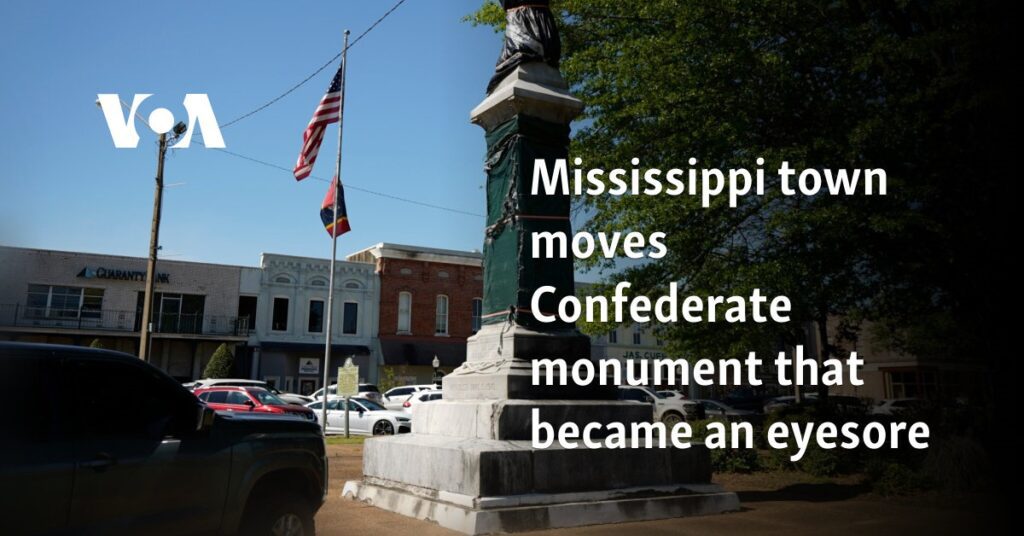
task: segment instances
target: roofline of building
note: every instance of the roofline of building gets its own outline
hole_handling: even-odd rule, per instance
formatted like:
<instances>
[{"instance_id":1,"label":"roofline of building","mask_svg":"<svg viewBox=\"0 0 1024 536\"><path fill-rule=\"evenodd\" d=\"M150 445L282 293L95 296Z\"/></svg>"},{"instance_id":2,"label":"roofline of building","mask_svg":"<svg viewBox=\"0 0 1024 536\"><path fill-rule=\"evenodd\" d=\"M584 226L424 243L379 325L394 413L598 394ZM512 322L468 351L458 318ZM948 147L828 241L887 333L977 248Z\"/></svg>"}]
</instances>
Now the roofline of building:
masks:
<instances>
[{"instance_id":1,"label":"roofline of building","mask_svg":"<svg viewBox=\"0 0 1024 536\"><path fill-rule=\"evenodd\" d=\"M484 256L478 251L464 251L436 248L382 242L352 253L346 256L346 260L361 254L368 253L377 258L392 258L428 261L442 263L475 266L482 266Z\"/></svg>"},{"instance_id":2,"label":"roofline of building","mask_svg":"<svg viewBox=\"0 0 1024 536\"><path fill-rule=\"evenodd\" d=\"M263 267L265 258L268 256L291 259L299 261L325 263L329 263L331 259L318 257L311 257L298 255L282 254L270 252L261 252L260 257L260 265L253 268L259 269ZM335 262L356 265L360 265L360 269L366 264L355 261L350 261L343 259L337 259Z\"/></svg>"},{"instance_id":3,"label":"roofline of building","mask_svg":"<svg viewBox=\"0 0 1024 536\"><path fill-rule=\"evenodd\" d=\"M11 246L0 244L0 249L18 250L22 251L31 252L53 254L84 255L121 260L148 262L148 257L141 257L82 251L73 251L23 247L17 246ZM158 264L200 265L224 267L229 268L260 268L252 266L185 260L178 260L158 257Z\"/></svg>"}]
</instances>

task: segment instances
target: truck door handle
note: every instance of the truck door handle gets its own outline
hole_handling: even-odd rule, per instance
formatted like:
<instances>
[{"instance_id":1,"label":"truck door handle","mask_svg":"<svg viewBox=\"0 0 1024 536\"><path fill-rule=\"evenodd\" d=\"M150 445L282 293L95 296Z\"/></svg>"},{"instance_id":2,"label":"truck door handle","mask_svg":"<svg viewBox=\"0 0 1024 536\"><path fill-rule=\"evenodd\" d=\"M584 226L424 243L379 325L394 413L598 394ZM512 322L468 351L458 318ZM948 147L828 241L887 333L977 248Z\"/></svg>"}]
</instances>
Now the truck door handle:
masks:
<instances>
[{"instance_id":1,"label":"truck door handle","mask_svg":"<svg viewBox=\"0 0 1024 536\"><path fill-rule=\"evenodd\" d=\"M100 472L115 464L116 462L112 456L104 452L96 453L92 460L79 462L79 467L84 468L90 468L98 472Z\"/></svg>"}]
</instances>

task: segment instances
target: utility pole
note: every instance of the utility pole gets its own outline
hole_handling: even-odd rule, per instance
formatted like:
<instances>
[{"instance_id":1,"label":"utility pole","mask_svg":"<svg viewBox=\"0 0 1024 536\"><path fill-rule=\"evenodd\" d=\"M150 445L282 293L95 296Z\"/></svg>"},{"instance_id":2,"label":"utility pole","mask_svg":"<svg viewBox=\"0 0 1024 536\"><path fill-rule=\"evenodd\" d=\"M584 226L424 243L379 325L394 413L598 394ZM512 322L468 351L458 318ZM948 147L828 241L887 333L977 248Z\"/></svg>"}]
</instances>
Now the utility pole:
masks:
<instances>
[{"instance_id":1,"label":"utility pole","mask_svg":"<svg viewBox=\"0 0 1024 536\"><path fill-rule=\"evenodd\" d=\"M164 161L167 145L167 137L166 133L159 134L157 171L155 181L155 190L150 242L149 255L147 266L146 285L143 304L139 353L139 357L144 361L150 361L150 343L152 323L151 317L158 246L162 203Z\"/></svg>"}]
</instances>

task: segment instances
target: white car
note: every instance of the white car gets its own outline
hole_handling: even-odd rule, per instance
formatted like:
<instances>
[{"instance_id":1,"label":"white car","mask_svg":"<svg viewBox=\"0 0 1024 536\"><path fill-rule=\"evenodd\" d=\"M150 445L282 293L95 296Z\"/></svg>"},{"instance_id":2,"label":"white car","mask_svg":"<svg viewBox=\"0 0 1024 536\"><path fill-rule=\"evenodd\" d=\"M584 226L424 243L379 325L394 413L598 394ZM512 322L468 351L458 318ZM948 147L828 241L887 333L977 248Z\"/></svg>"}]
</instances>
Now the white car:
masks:
<instances>
[{"instance_id":1,"label":"white car","mask_svg":"<svg viewBox=\"0 0 1024 536\"><path fill-rule=\"evenodd\" d=\"M438 389L438 386L431 384L424 384L420 385L408 385L397 387L390 389L384 393L380 403L389 409L400 410L412 394L424 391Z\"/></svg>"},{"instance_id":2,"label":"white car","mask_svg":"<svg viewBox=\"0 0 1024 536\"><path fill-rule=\"evenodd\" d=\"M407 433L411 431L411 417L403 412L386 410L383 406L373 401L363 398L350 398L349 403L349 434L364 435L392 435L396 433ZM345 398L335 396L328 399L326 433L345 433ZM318 401L305 405L315 412L317 422L323 426L322 413L323 401Z\"/></svg>"},{"instance_id":3,"label":"white car","mask_svg":"<svg viewBox=\"0 0 1024 536\"><path fill-rule=\"evenodd\" d=\"M669 428L682 421L702 419L704 415L703 408L697 403L690 400L672 399L661 396L649 387L641 386L620 386L619 399L635 401L653 404L654 408L654 420L663 422Z\"/></svg>"},{"instance_id":4,"label":"white car","mask_svg":"<svg viewBox=\"0 0 1024 536\"><path fill-rule=\"evenodd\" d=\"M401 404L401 411L412 414L414 408L420 404L437 400L441 400L443 392L439 389L432 389L419 391L408 396L405 401Z\"/></svg>"},{"instance_id":5,"label":"white car","mask_svg":"<svg viewBox=\"0 0 1024 536\"><path fill-rule=\"evenodd\" d=\"M355 396L355 398L363 398L379 404L381 401L381 396L378 387L372 384L358 384L358 392ZM324 396L324 389L322 388L312 394L311 397L315 400L321 400ZM337 384L331 384L328 388L328 396L332 397L336 396L337 390Z\"/></svg>"}]
</instances>

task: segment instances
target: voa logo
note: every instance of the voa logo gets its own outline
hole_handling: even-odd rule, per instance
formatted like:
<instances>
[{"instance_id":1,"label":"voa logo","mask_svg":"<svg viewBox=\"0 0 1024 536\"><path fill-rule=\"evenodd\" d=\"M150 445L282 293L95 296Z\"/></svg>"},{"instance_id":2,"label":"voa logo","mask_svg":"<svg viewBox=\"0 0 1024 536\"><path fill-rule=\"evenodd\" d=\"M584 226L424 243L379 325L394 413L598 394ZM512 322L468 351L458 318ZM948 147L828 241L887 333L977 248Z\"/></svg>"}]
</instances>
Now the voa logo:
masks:
<instances>
[{"instance_id":1,"label":"voa logo","mask_svg":"<svg viewBox=\"0 0 1024 536\"><path fill-rule=\"evenodd\" d=\"M153 94L135 94L127 115L123 113L121 100L118 94L98 94L97 103L103 111L115 148L136 148L139 140L134 120L139 106ZM188 114L188 122L185 132L175 132L180 135L180 140L170 148L189 148L193 130L196 126L202 131L205 148L226 148L225 144L207 94L186 94L183 104ZM164 134L171 131L175 124L174 114L165 108L156 108L149 113L148 122L151 129L158 134Z\"/></svg>"}]
</instances>

